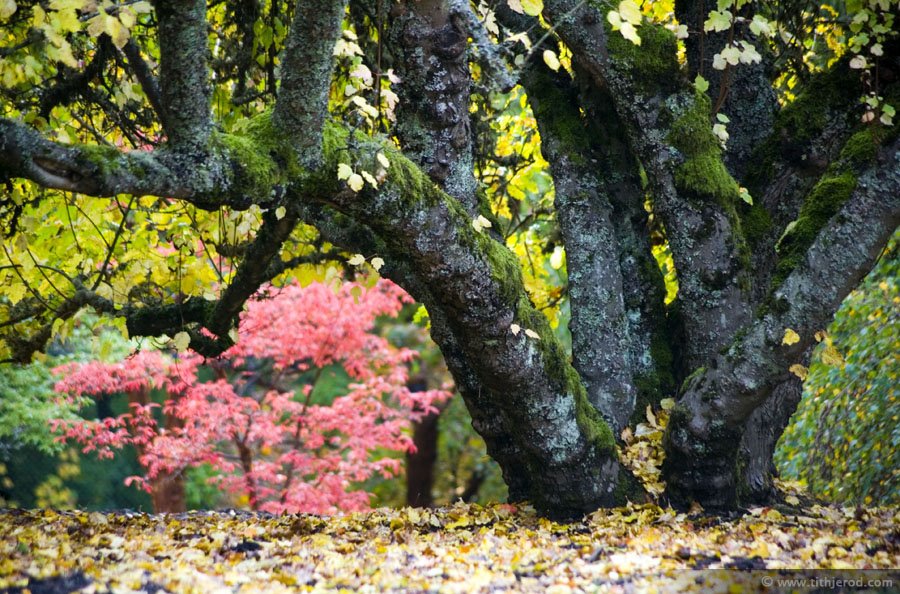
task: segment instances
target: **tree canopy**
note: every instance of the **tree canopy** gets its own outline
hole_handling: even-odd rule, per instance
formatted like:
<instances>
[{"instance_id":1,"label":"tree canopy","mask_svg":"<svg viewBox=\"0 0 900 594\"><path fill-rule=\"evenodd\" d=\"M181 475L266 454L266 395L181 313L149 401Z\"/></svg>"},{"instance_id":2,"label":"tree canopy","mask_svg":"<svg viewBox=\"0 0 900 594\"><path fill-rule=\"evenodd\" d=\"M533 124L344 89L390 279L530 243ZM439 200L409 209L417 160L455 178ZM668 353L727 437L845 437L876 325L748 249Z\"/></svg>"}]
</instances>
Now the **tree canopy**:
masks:
<instances>
[{"instance_id":1,"label":"tree canopy","mask_svg":"<svg viewBox=\"0 0 900 594\"><path fill-rule=\"evenodd\" d=\"M875 0L824 4L720 0L712 11L706 2L596 2L513 0L508 2L324 0L157 1L0 0L0 173L4 240L0 266L0 359L26 363L90 309L130 336L168 336L174 349L213 359L235 347L241 311L261 287L358 277L371 285L377 273L397 283L425 307L431 330L491 456L501 465L512 501L528 499L546 514L571 515L648 496L619 453L662 408L669 423L660 432L662 496L675 504L727 508L772 497L772 451L797 403L810 354L841 302L872 266L900 221L900 166L894 117L900 86L896 0Z\"/></svg>"}]
</instances>

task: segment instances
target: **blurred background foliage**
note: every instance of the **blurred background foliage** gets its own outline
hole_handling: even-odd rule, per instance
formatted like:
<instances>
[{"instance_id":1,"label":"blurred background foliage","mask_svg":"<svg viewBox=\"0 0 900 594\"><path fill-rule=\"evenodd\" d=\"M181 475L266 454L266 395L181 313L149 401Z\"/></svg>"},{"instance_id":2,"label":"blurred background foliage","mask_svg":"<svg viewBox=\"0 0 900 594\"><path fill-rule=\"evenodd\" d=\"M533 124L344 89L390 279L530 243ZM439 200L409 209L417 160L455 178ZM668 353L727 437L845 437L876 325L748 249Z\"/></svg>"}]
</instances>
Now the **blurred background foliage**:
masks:
<instances>
[{"instance_id":1,"label":"blurred background foliage","mask_svg":"<svg viewBox=\"0 0 900 594\"><path fill-rule=\"evenodd\" d=\"M860 286L847 297L828 331L834 346L843 357L843 363L827 364L822 356L827 345L823 340L814 353L802 400L776 451L776 464L783 477L804 482L811 494L829 500L862 505L900 503L900 400L897 385L900 378L900 230L894 235L875 267Z\"/></svg>"}]
</instances>

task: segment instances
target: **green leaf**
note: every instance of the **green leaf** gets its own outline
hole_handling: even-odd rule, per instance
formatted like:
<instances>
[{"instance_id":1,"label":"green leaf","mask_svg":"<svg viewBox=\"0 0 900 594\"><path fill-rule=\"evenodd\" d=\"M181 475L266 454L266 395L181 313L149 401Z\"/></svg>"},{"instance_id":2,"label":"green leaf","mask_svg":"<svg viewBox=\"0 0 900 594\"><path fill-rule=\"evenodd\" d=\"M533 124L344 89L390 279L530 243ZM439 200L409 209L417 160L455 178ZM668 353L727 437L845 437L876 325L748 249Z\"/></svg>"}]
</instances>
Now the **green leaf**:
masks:
<instances>
[{"instance_id":1,"label":"green leaf","mask_svg":"<svg viewBox=\"0 0 900 594\"><path fill-rule=\"evenodd\" d=\"M696 90L702 93L704 93L708 90L709 86L709 82L702 76L698 74L695 79L693 84Z\"/></svg>"}]
</instances>

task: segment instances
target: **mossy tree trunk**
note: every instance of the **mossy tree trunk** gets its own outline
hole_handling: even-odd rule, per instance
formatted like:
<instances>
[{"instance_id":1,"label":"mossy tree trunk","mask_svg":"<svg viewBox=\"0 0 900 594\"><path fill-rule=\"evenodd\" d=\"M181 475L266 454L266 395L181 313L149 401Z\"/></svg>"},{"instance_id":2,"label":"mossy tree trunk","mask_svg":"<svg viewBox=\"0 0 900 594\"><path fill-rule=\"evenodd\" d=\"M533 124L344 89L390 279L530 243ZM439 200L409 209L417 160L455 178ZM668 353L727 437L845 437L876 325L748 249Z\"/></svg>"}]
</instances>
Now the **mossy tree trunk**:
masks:
<instances>
[{"instance_id":1,"label":"mossy tree trunk","mask_svg":"<svg viewBox=\"0 0 900 594\"><path fill-rule=\"evenodd\" d=\"M547 0L542 17L554 27L546 37L537 20L498 6L498 19L509 31L531 31L534 43L564 42L572 53L572 72L551 72L534 51L518 75L532 105L555 186L557 219L567 251L573 345L570 357L530 300L516 259L495 229L476 229L472 219L493 216L477 190L469 106L472 87L512 76L467 3L451 0L400 3L387 16L382 5L322 0L299 3L283 44L277 101L226 135L211 118L209 62L204 3L156 1L160 91L144 72L142 79L168 137L155 151L122 152L113 147L52 142L19 120L0 119L0 174L52 188L98 196L133 194L174 198L207 210L263 208L262 224L254 239L242 247L244 258L219 298L156 303L115 302L73 279L74 291L53 309L35 299L13 314L47 322L32 334L4 334L17 360L26 360L49 339L54 319L73 316L82 306L126 318L133 335L189 332L191 348L212 357L226 349L244 302L262 285L298 262L282 262L281 251L300 221L316 226L322 239L351 253L378 254L386 261L381 273L404 287L429 310L431 330L490 454L499 462L513 500L530 499L549 515L572 516L633 497L633 479L619 466L616 447L620 431L665 396L678 398L665 439L667 496L675 504L728 508L771 494L771 450L797 402L798 386L788 368L805 361L814 338L873 262L900 220L900 169L896 134L881 128L863 128L851 108L863 91L843 61L814 79L796 101L778 113L763 68L751 68L734 77L714 77L709 94L697 92L689 81L705 67L694 37L688 40L688 65L679 65L673 34L645 23L639 48L609 29L606 16L588 2ZM381 22L377 38L402 80L395 133L400 146L328 118L328 94L342 18L358 18L357 32ZM672 250L680 289L676 302L666 307L660 273L650 250L650 216ZM391 162L382 179L355 192L335 176L340 164L375 172L379 153ZM710 126L720 108L736 123L724 153ZM899 52L886 49L881 68L900 79ZM696 19L702 3L676 3L685 20ZM740 200L739 186L749 187L756 201L752 207ZM237 71L247 71L247 46L239 46ZM793 344L782 343L787 328L801 337ZM141 54L133 47L125 53L138 64ZM469 59L480 61L475 82Z\"/></svg>"}]
</instances>

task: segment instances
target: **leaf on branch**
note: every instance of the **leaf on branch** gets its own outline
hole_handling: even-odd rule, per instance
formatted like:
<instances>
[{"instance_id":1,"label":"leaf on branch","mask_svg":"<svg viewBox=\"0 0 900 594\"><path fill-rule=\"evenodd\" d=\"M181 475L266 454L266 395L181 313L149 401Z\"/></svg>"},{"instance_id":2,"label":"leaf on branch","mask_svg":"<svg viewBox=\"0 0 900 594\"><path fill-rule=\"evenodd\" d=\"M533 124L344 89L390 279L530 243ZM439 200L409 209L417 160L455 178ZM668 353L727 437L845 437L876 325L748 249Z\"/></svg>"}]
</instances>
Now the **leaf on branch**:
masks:
<instances>
[{"instance_id":1,"label":"leaf on branch","mask_svg":"<svg viewBox=\"0 0 900 594\"><path fill-rule=\"evenodd\" d=\"M365 171L361 171L360 173L363 178L367 182L374 188L378 188L378 182L369 172Z\"/></svg>"},{"instance_id":2,"label":"leaf on branch","mask_svg":"<svg viewBox=\"0 0 900 594\"><path fill-rule=\"evenodd\" d=\"M789 371L802 380L805 380L808 376L809 371L808 368L800 364L794 364L790 366Z\"/></svg>"},{"instance_id":3,"label":"leaf on branch","mask_svg":"<svg viewBox=\"0 0 900 594\"><path fill-rule=\"evenodd\" d=\"M482 232L482 230L486 228L490 228L492 225L490 221L482 215L478 215L472 222L472 227L478 232Z\"/></svg>"},{"instance_id":4,"label":"leaf on branch","mask_svg":"<svg viewBox=\"0 0 900 594\"><path fill-rule=\"evenodd\" d=\"M697 91L704 93L708 90L709 86L709 82L702 76L699 73L694 80L694 86Z\"/></svg>"},{"instance_id":5,"label":"leaf on branch","mask_svg":"<svg viewBox=\"0 0 900 594\"><path fill-rule=\"evenodd\" d=\"M618 13L623 21L635 25L641 24L642 19L642 13L637 3L632 0L622 0L618 6Z\"/></svg>"},{"instance_id":6,"label":"leaf on branch","mask_svg":"<svg viewBox=\"0 0 900 594\"><path fill-rule=\"evenodd\" d=\"M381 164L384 169L388 169L390 166L390 162L386 156L383 153L379 152L376 156L377 161L378 160L379 164Z\"/></svg>"},{"instance_id":7,"label":"leaf on branch","mask_svg":"<svg viewBox=\"0 0 900 594\"><path fill-rule=\"evenodd\" d=\"M733 66L738 64L741 60L741 50L734 46L730 46L723 49L720 53L723 59L729 64Z\"/></svg>"},{"instance_id":8,"label":"leaf on branch","mask_svg":"<svg viewBox=\"0 0 900 594\"><path fill-rule=\"evenodd\" d=\"M280 206L275 210L275 215L277 220L281 220L285 216L286 212L286 208L284 206Z\"/></svg>"},{"instance_id":9,"label":"leaf on branch","mask_svg":"<svg viewBox=\"0 0 900 594\"><path fill-rule=\"evenodd\" d=\"M717 32L726 31L731 27L733 19L731 12L727 10L719 11L710 11L708 18L704 23L704 32L710 32L712 31Z\"/></svg>"},{"instance_id":10,"label":"leaf on branch","mask_svg":"<svg viewBox=\"0 0 900 594\"><path fill-rule=\"evenodd\" d=\"M530 16L539 16L543 9L543 0L520 0L520 5L524 13Z\"/></svg>"},{"instance_id":11,"label":"leaf on branch","mask_svg":"<svg viewBox=\"0 0 900 594\"><path fill-rule=\"evenodd\" d=\"M513 334L517 336L520 332L521 331L521 327L517 324L513 323L512 325L511 323L510 329Z\"/></svg>"},{"instance_id":12,"label":"leaf on branch","mask_svg":"<svg viewBox=\"0 0 900 594\"><path fill-rule=\"evenodd\" d=\"M348 260L348 264L354 266L358 266L362 265L366 261L365 257L361 254L355 254L350 258Z\"/></svg>"},{"instance_id":13,"label":"leaf on branch","mask_svg":"<svg viewBox=\"0 0 900 594\"><path fill-rule=\"evenodd\" d=\"M531 329L525 329L525 335L529 337L534 339L538 339L541 337L538 333Z\"/></svg>"},{"instance_id":14,"label":"leaf on branch","mask_svg":"<svg viewBox=\"0 0 900 594\"><path fill-rule=\"evenodd\" d=\"M186 351L190 344L190 335L185 331L181 331L176 334L172 340L172 343L176 351L180 353Z\"/></svg>"},{"instance_id":15,"label":"leaf on branch","mask_svg":"<svg viewBox=\"0 0 900 594\"><path fill-rule=\"evenodd\" d=\"M0 0L0 20L5 20L9 18L16 12L17 8L16 2L12 0Z\"/></svg>"},{"instance_id":16,"label":"leaf on branch","mask_svg":"<svg viewBox=\"0 0 900 594\"><path fill-rule=\"evenodd\" d=\"M383 259L379 257L374 257L371 261L371 265L376 271L380 271L384 264L385 263Z\"/></svg>"},{"instance_id":17,"label":"leaf on branch","mask_svg":"<svg viewBox=\"0 0 900 594\"><path fill-rule=\"evenodd\" d=\"M555 52L549 49L543 51L543 59L545 63L550 69L554 71L558 71L560 67L560 62Z\"/></svg>"},{"instance_id":18,"label":"leaf on branch","mask_svg":"<svg viewBox=\"0 0 900 594\"><path fill-rule=\"evenodd\" d=\"M797 332L790 328L786 328L782 342L783 345L791 345L795 344L800 341L800 337Z\"/></svg>"},{"instance_id":19,"label":"leaf on branch","mask_svg":"<svg viewBox=\"0 0 900 594\"><path fill-rule=\"evenodd\" d=\"M349 178L353 173L352 168L348 165L344 163L339 163L337 170L337 176L339 180L345 180Z\"/></svg>"},{"instance_id":20,"label":"leaf on branch","mask_svg":"<svg viewBox=\"0 0 900 594\"><path fill-rule=\"evenodd\" d=\"M358 192L363 189L364 183L363 177L358 174L354 173L347 179L348 186L355 192Z\"/></svg>"}]
</instances>

